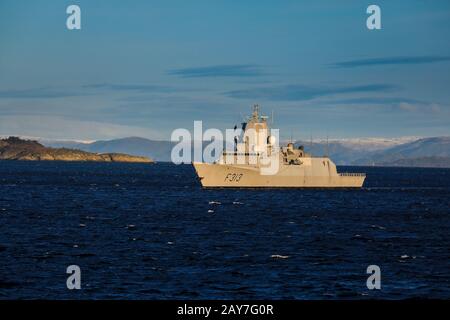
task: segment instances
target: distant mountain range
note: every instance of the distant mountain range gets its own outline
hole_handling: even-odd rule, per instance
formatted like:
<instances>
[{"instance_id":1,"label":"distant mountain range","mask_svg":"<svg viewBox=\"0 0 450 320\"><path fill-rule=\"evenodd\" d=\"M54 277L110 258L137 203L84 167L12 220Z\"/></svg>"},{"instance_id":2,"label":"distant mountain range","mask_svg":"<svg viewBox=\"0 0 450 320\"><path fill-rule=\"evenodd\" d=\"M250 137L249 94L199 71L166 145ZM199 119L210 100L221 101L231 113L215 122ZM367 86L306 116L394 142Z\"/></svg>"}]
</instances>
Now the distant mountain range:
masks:
<instances>
[{"instance_id":1,"label":"distant mountain range","mask_svg":"<svg viewBox=\"0 0 450 320\"><path fill-rule=\"evenodd\" d=\"M174 145L171 141L160 141L137 137L129 137L125 138L112 140L101 140L90 143L78 143L75 148L91 152L103 153L110 152L124 153L133 155L149 157L157 161L170 161L171 157L171 151ZM123 151L127 149L127 153Z\"/></svg>"},{"instance_id":2,"label":"distant mountain range","mask_svg":"<svg viewBox=\"0 0 450 320\"><path fill-rule=\"evenodd\" d=\"M436 167L450 167L450 137L435 137L431 138L424 138L371 153L353 162L352 163L366 165L371 164L385 166L413 166Z\"/></svg>"},{"instance_id":3,"label":"distant mountain range","mask_svg":"<svg viewBox=\"0 0 450 320\"><path fill-rule=\"evenodd\" d=\"M331 140L327 142L323 140L310 142L306 141L295 142L296 146L303 145L306 151L318 156L327 154L339 165L365 165L388 166L412 166L435 167L450 167L450 137L442 137L422 138L409 137L405 138L382 139L376 138ZM45 146L73 148L96 153L124 153L132 155L149 157L158 161L170 161L171 151L175 143L168 141L160 141L137 137L130 137L120 139L85 142L64 140L37 139Z\"/></svg>"},{"instance_id":4,"label":"distant mountain range","mask_svg":"<svg viewBox=\"0 0 450 320\"><path fill-rule=\"evenodd\" d=\"M434 167L450 167L450 137L434 137L430 138L415 138L393 139L394 140L385 139L381 142L377 140L366 140L362 139L359 143L354 140L335 140L327 142L323 141L311 144L304 141L305 149L316 155L323 155L328 154L337 164L344 165L364 165L387 166L411 166ZM299 142L295 145L303 144Z\"/></svg>"}]
</instances>

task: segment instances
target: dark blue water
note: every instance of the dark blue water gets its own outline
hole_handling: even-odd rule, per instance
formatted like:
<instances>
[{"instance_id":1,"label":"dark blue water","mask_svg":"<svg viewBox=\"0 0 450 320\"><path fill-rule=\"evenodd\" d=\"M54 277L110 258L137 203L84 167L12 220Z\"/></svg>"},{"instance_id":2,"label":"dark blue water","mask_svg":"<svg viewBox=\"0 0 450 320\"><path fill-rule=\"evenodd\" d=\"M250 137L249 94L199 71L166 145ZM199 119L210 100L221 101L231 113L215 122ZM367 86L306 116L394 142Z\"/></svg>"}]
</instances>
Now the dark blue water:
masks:
<instances>
[{"instance_id":1,"label":"dark blue water","mask_svg":"<svg viewBox=\"0 0 450 320\"><path fill-rule=\"evenodd\" d=\"M349 171L367 171L366 187L361 190L237 189L200 189L191 166L102 163L14 162L0 161L0 298L51 298L210 299L216 298L233 299L351 299L380 298L396 299L413 297L450 298L450 169L377 168L340 168ZM72 264L80 265L82 290L66 289L66 267ZM373 264L381 267L381 290L368 290L366 286L366 267Z\"/></svg>"}]
</instances>

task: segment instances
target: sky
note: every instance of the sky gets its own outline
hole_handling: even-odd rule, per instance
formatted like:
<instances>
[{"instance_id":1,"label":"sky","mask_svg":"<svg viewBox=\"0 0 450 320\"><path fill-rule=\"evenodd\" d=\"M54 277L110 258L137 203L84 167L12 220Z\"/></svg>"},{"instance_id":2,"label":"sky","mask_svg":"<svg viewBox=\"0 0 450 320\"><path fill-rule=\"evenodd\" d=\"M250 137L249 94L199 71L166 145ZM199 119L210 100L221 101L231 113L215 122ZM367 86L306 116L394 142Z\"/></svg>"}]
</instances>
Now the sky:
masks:
<instances>
[{"instance_id":1,"label":"sky","mask_svg":"<svg viewBox=\"0 0 450 320\"><path fill-rule=\"evenodd\" d=\"M273 127L280 129L281 138L356 138L367 137L438 136L450 135L450 0L373 1L275 1L193 0L189 1L39 0L0 0L0 135L17 135L59 139L95 140L137 136L167 141L175 128L193 129L193 120L203 120L203 128L232 128L250 114L252 105L258 103L265 114L274 114ZM81 30L68 30L66 26L66 8L73 3L81 8ZM367 6L377 4L381 10L381 30L369 30L366 26Z\"/></svg>"}]
</instances>

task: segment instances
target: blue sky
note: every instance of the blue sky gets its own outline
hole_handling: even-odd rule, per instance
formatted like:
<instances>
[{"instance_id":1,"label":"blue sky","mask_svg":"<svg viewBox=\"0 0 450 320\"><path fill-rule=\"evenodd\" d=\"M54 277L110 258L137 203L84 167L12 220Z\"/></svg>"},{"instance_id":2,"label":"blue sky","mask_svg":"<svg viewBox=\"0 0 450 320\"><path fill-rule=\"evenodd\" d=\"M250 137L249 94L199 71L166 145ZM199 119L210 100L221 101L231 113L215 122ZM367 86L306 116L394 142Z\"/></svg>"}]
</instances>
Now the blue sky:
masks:
<instances>
[{"instance_id":1,"label":"blue sky","mask_svg":"<svg viewBox=\"0 0 450 320\"><path fill-rule=\"evenodd\" d=\"M0 135L23 135L67 139L106 139L130 136L140 136L157 139L169 139L172 130L179 127L192 128L194 120L204 120L204 127L231 128L250 112L250 106L257 102L268 115L274 110L276 127L280 128L282 137L308 138L329 136L335 138L367 137L430 136L450 135L450 5L449 1L239 1L198 0L186 1L115 1L111 0L67 1L50 1L0 0ZM71 4L80 5L82 13L82 30L69 31L66 27L66 7ZM382 29L370 31L366 27L366 9L371 3L381 6Z\"/></svg>"}]
</instances>

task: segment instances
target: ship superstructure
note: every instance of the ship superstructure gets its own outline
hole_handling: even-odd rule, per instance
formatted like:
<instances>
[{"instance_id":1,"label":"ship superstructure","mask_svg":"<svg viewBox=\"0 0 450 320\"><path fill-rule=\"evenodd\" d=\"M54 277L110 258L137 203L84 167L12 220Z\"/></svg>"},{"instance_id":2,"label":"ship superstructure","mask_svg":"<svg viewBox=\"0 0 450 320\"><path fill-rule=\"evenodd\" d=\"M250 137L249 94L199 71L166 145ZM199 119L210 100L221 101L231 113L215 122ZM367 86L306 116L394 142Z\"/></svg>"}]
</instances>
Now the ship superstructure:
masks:
<instances>
[{"instance_id":1,"label":"ship superstructure","mask_svg":"<svg viewBox=\"0 0 450 320\"><path fill-rule=\"evenodd\" d=\"M194 162L193 165L203 187L279 187L312 188L361 188L365 179L365 173L338 173L335 164L328 156L316 157L306 152L302 146L297 147L291 142L279 148L277 139L271 133L268 122L268 117L259 115L259 106L255 105L250 118L242 124L243 134L240 142L235 138L234 150L225 150L217 161L213 163Z\"/></svg>"}]
</instances>

